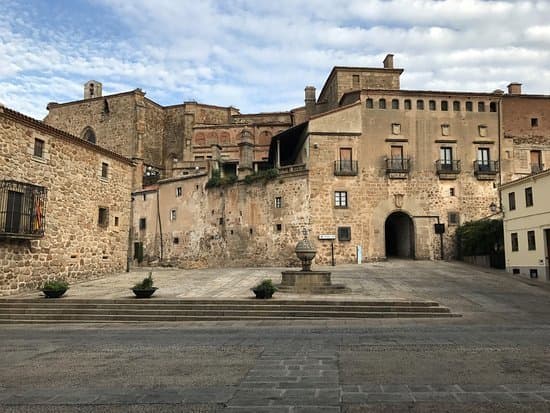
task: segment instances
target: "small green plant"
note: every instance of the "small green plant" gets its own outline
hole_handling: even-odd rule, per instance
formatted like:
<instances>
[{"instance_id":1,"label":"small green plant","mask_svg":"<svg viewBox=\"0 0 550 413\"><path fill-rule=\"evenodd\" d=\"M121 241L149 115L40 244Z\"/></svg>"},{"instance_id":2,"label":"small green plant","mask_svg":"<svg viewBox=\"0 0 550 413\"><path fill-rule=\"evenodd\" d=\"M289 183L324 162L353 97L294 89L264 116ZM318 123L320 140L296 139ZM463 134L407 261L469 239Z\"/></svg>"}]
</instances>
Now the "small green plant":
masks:
<instances>
[{"instance_id":1,"label":"small green plant","mask_svg":"<svg viewBox=\"0 0 550 413\"><path fill-rule=\"evenodd\" d=\"M154 282L152 276L152 272L149 272L149 273L148 277L144 278L140 283L135 284L134 289L143 290L149 290L153 288L153 284Z\"/></svg>"},{"instance_id":2,"label":"small green plant","mask_svg":"<svg viewBox=\"0 0 550 413\"><path fill-rule=\"evenodd\" d=\"M69 285L65 280L61 279L54 279L46 281L41 288L42 290L55 291L64 291L68 289Z\"/></svg>"},{"instance_id":3,"label":"small green plant","mask_svg":"<svg viewBox=\"0 0 550 413\"><path fill-rule=\"evenodd\" d=\"M228 175L222 178L220 170L214 170L211 177L207 182L205 186L207 189L210 188L221 187L219 186L229 185L235 183L237 180L237 176L233 175Z\"/></svg>"},{"instance_id":4,"label":"small green plant","mask_svg":"<svg viewBox=\"0 0 550 413\"><path fill-rule=\"evenodd\" d=\"M273 284L271 279L265 279L259 284L251 290L256 294L257 298L271 298L272 295L278 290Z\"/></svg>"},{"instance_id":5,"label":"small green plant","mask_svg":"<svg viewBox=\"0 0 550 413\"><path fill-rule=\"evenodd\" d=\"M275 168L271 168L273 169L262 170L251 174L246 176L244 180L246 184L250 184L256 181L262 180L265 182L264 183L270 180L276 179L279 175L279 170Z\"/></svg>"}]
</instances>

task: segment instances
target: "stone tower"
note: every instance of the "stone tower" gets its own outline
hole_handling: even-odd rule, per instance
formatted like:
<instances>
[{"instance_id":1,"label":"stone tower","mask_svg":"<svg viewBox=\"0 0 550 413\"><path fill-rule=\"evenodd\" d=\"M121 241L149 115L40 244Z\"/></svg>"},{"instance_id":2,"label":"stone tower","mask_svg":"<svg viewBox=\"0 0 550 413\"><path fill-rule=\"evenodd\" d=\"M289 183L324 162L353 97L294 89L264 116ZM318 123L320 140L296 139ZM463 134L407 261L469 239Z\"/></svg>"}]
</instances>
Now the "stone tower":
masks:
<instances>
[{"instance_id":1,"label":"stone tower","mask_svg":"<svg viewBox=\"0 0 550 413\"><path fill-rule=\"evenodd\" d=\"M102 95L102 83L99 82L94 80L90 80L84 84L84 99L89 99L99 97L103 96Z\"/></svg>"}]
</instances>

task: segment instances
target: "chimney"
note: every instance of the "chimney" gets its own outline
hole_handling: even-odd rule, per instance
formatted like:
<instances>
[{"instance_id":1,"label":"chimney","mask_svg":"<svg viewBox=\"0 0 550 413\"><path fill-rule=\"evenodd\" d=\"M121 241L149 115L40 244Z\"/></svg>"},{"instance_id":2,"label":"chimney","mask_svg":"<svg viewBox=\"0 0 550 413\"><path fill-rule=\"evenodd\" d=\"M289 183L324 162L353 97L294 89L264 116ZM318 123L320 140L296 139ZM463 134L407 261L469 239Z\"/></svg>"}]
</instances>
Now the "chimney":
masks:
<instances>
[{"instance_id":1,"label":"chimney","mask_svg":"<svg viewBox=\"0 0 550 413\"><path fill-rule=\"evenodd\" d=\"M90 99L100 97L102 96L102 84L99 82L92 80L90 80L84 84L84 99Z\"/></svg>"},{"instance_id":2,"label":"chimney","mask_svg":"<svg viewBox=\"0 0 550 413\"><path fill-rule=\"evenodd\" d=\"M509 95L521 95L521 88L522 84L517 82L512 82L507 86Z\"/></svg>"},{"instance_id":3,"label":"chimney","mask_svg":"<svg viewBox=\"0 0 550 413\"><path fill-rule=\"evenodd\" d=\"M315 111L316 93L316 88L312 86L307 86L305 89L305 101L306 113L308 117L312 116L313 115Z\"/></svg>"},{"instance_id":4,"label":"chimney","mask_svg":"<svg viewBox=\"0 0 550 413\"><path fill-rule=\"evenodd\" d=\"M394 69L393 60L394 55L392 54L387 54L383 62L384 68L387 69Z\"/></svg>"}]
</instances>

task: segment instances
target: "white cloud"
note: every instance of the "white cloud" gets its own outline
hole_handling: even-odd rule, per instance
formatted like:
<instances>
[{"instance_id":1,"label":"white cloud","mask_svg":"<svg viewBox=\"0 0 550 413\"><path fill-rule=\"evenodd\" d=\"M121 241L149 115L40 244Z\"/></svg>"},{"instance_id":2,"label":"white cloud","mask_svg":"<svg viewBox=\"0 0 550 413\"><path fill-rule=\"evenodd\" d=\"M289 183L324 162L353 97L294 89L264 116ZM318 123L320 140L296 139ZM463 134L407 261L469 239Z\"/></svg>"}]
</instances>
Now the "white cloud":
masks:
<instances>
[{"instance_id":1,"label":"white cloud","mask_svg":"<svg viewBox=\"0 0 550 413\"><path fill-rule=\"evenodd\" d=\"M42 117L46 114L45 105L50 100L64 101L80 99L83 83L90 79L102 80L106 94L140 87L161 104L173 104L192 99L211 104L237 106L244 112L289 109L303 104L303 87L314 84L319 90L333 65L380 66L385 53L395 53L395 64L406 69L402 79L402 88L420 89L490 91L505 87L510 80L524 82L524 90L533 93L549 93L550 76L545 67L550 67L550 27L546 20L550 13L550 1L419 0L281 0L277 2L251 0L203 1L141 0L103 0L89 3L92 26L68 24L74 11L69 4L56 19L68 19L66 25L48 26L40 23L50 20L15 0L0 6L0 55L3 61L0 67L0 102L34 116Z\"/></svg>"}]
</instances>

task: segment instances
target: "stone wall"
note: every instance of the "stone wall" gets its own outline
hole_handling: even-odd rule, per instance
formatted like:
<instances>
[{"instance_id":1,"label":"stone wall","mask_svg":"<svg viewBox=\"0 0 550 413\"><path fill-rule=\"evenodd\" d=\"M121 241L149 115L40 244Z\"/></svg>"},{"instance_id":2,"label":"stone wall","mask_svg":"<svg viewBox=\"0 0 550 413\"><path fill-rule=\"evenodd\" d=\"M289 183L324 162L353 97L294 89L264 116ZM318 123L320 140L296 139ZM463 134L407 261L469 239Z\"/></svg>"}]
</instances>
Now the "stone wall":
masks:
<instances>
[{"instance_id":1,"label":"stone wall","mask_svg":"<svg viewBox=\"0 0 550 413\"><path fill-rule=\"evenodd\" d=\"M129 158L133 157L137 148L135 147L136 137L136 99L134 91L126 93L62 104L48 104L49 113L43 121L47 124L81 138L84 128L91 127L96 135L96 144L117 153Z\"/></svg>"},{"instance_id":2,"label":"stone wall","mask_svg":"<svg viewBox=\"0 0 550 413\"><path fill-rule=\"evenodd\" d=\"M301 230L309 221L309 202L307 172L285 174L272 181L248 184L241 182L229 186L205 189L207 175L161 181L159 187L163 261L184 268L228 266L260 266L273 265L284 266L297 263L293 250L296 243L301 237ZM155 208L155 197L147 195L145 202L150 202L149 206L143 205L142 197L135 193L134 230L138 241L143 242L145 254L154 262L160 257L160 226L153 221L145 231L139 231L139 218L155 219L149 208ZM276 204L276 197L281 197L281 204Z\"/></svg>"},{"instance_id":3,"label":"stone wall","mask_svg":"<svg viewBox=\"0 0 550 413\"><path fill-rule=\"evenodd\" d=\"M38 287L44 280L60 276L71 282L97 277L122 270L126 267L132 175L132 166L129 161L117 155L47 126L40 122L4 108L0 108L0 170L4 180L13 180L44 187L48 190L45 208L45 236L35 239L12 239L0 238L0 294L4 295ZM103 227L98 226L98 214L100 206L109 209L108 225ZM32 155L36 138L44 141L44 151L42 157ZM102 163L108 164L107 178L102 178Z\"/></svg>"}]
</instances>

